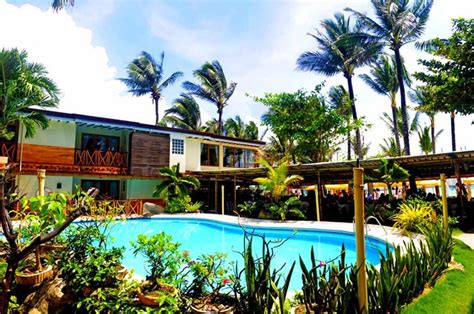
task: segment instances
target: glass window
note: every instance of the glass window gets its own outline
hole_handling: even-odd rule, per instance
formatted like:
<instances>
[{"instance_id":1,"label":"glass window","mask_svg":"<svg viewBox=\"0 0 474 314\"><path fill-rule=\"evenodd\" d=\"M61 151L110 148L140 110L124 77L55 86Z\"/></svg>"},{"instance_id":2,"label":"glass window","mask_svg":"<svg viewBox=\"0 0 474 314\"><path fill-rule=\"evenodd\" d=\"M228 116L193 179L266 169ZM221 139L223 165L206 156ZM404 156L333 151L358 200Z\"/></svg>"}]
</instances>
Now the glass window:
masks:
<instances>
[{"instance_id":1,"label":"glass window","mask_svg":"<svg viewBox=\"0 0 474 314\"><path fill-rule=\"evenodd\" d=\"M99 189L99 194L96 198L100 200L109 199L115 200L119 199L119 180L81 180L81 189L85 191L92 187Z\"/></svg>"},{"instance_id":2,"label":"glass window","mask_svg":"<svg viewBox=\"0 0 474 314\"><path fill-rule=\"evenodd\" d=\"M201 165L204 166L219 166L219 148L217 145L207 144L201 144Z\"/></svg>"},{"instance_id":3,"label":"glass window","mask_svg":"<svg viewBox=\"0 0 474 314\"><path fill-rule=\"evenodd\" d=\"M120 151L120 137L102 135L92 134L82 134L82 138L81 149L92 150L90 151L99 150L103 152L110 150L111 151Z\"/></svg>"},{"instance_id":4,"label":"glass window","mask_svg":"<svg viewBox=\"0 0 474 314\"><path fill-rule=\"evenodd\" d=\"M228 147L224 147L224 167L239 168L250 168L255 166L255 153L253 150L238 148Z\"/></svg>"},{"instance_id":5,"label":"glass window","mask_svg":"<svg viewBox=\"0 0 474 314\"><path fill-rule=\"evenodd\" d=\"M172 150L171 148L172 154L184 155L184 140L180 139L172 139Z\"/></svg>"}]
</instances>

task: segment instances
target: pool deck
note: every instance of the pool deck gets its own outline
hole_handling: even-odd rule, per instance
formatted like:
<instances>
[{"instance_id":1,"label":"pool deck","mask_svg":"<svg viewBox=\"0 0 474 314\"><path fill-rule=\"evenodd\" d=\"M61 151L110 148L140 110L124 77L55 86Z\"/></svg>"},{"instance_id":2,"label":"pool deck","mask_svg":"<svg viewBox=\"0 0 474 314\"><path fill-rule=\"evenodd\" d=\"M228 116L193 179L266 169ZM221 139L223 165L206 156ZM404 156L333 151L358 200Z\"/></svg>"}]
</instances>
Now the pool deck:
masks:
<instances>
[{"instance_id":1,"label":"pool deck","mask_svg":"<svg viewBox=\"0 0 474 314\"><path fill-rule=\"evenodd\" d=\"M333 231L338 231L346 233L354 233L354 229L353 223L322 221L293 221L291 220L283 222L272 220L268 220L245 218L233 216L213 214L162 214L149 217L149 219L172 218L195 219L203 219L226 223L251 227L278 228L282 228L294 230L310 230ZM400 234L400 233L390 227L371 224L365 225L369 236L385 241L393 245L401 245L409 240L409 238ZM415 239L419 238L419 236L414 238Z\"/></svg>"}]
</instances>

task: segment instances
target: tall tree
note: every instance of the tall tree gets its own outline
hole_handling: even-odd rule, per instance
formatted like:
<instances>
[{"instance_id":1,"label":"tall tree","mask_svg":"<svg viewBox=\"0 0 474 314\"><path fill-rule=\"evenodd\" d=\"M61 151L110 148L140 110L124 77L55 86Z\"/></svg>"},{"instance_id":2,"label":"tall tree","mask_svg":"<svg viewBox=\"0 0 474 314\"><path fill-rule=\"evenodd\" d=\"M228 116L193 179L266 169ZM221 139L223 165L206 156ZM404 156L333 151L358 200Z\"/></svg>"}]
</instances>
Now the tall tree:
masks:
<instances>
[{"instance_id":1,"label":"tall tree","mask_svg":"<svg viewBox=\"0 0 474 314\"><path fill-rule=\"evenodd\" d=\"M329 91L328 98L329 96L329 101L334 108L342 115L347 118L348 125L352 122L350 121L351 117L351 103L349 95L345 88L341 84L336 86L332 86ZM347 137L347 160L351 160L351 155L352 147L351 143L352 141L351 136L351 132L352 131L348 130ZM354 151L357 156L357 149L358 148L354 147Z\"/></svg>"},{"instance_id":2,"label":"tall tree","mask_svg":"<svg viewBox=\"0 0 474 314\"><path fill-rule=\"evenodd\" d=\"M396 98L399 88L396 72L397 72L395 59L386 56L382 56L370 66L370 75L366 74L359 75L363 81L372 89L379 94L386 96L390 99L390 105L391 105L394 136L399 156L401 153L398 119L396 119L397 109L397 103ZM409 76L404 66L402 66L403 72L403 76L408 84L409 82Z\"/></svg>"},{"instance_id":3,"label":"tall tree","mask_svg":"<svg viewBox=\"0 0 474 314\"><path fill-rule=\"evenodd\" d=\"M420 150L425 154L429 154L433 151L433 147L436 140L443 131L444 130L440 130L438 133L434 135L434 139L430 133L431 128L428 126L422 126L424 127L419 127L418 134Z\"/></svg>"},{"instance_id":4,"label":"tall tree","mask_svg":"<svg viewBox=\"0 0 474 314\"><path fill-rule=\"evenodd\" d=\"M48 119L41 113L34 111L25 112L33 106L37 106L45 108L56 107L59 102L59 90L55 83L48 77L48 73L43 65L29 62L27 52L16 49L7 50L3 48L0 52L0 138L11 139L15 134L8 127L20 122L25 127L25 137L32 137L35 133L36 127L46 128L48 125Z\"/></svg>"},{"instance_id":5,"label":"tall tree","mask_svg":"<svg viewBox=\"0 0 474 314\"><path fill-rule=\"evenodd\" d=\"M430 90L431 96L433 99L429 106L431 111L450 113L451 121L451 130L452 150L456 152L455 119L455 114L465 115L474 113L474 54L473 50L474 44L474 19L461 19L453 20L453 34L447 39L436 38L431 40L417 45L418 47L427 51L434 55L436 59L418 61L426 67L426 71L415 73L415 77L425 83Z\"/></svg>"},{"instance_id":6,"label":"tall tree","mask_svg":"<svg viewBox=\"0 0 474 314\"><path fill-rule=\"evenodd\" d=\"M326 19L321 22L322 30L310 35L317 41L317 51L309 51L301 54L297 60L297 69L304 71L311 71L328 76L332 76L342 72L347 81L349 97L351 101L351 110L354 121L357 121L358 117L355 103L355 99L352 79L356 68L369 64L380 51L382 46L378 43L366 43L365 45L357 38L350 35L362 32L362 25L359 23L351 23L351 20L340 13L336 13L333 19ZM361 153L361 138L359 128L356 128L356 143L355 143L359 158L362 158Z\"/></svg>"},{"instance_id":7,"label":"tall tree","mask_svg":"<svg viewBox=\"0 0 474 314\"><path fill-rule=\"evenodd\" d=\"M243 121L239 115L234 118L229 118L224 122L225 135L228 136L245 139L252 140L258 140L258 128L254 121L250 121L248 124Z\"/></svg>"},{"instance_id":8,"label":"tall tree","mask_svg":"<svg viewBox=\"0 0 474 314\"><path fill-rule=\"evenodd\" d=\"M382 150L380 154L383 157L395 157L399 156L398 148L397 148L395 139L392 137L388 138L389 139L385 138L384 140L384 143L379 145L381 150Z\"/></svg>"},{"instance_id":9,"label":"tall tree","mask_svg":"<svg viewBox=\"0 0 474 314\"><path fill-rule=\"evenodd\" d=\"M416 112L412 120L409 114L407 114L407 120L409 128L408 129L409 135L413 134L417 131L419 124L420 112ZM387 128L391 131L392 135L396 134L395 133L393 117L385 112L380 116L381 119L385 124ZM399 126L402 122L403 117L402 116L401 110L400 108L396 108L396 115L397 123Z\"/></svg>"},{"instance_id":10,"label":"tall tree","mask_svg":"<svg viewBox=\"0 0 474 314\"><path fill-rule=\"evenodd\" d=\"M407 117L407 109L405 87L403 73L403 64L400 52L401 47L418 39L422 34L426 25L433 2L433 0L413 0L411 5L409 0L371 0L372 5L378 22L364 14L349 8L345 9L355 15L360 23L365 27L366 32L357 34L355 37L363 39L368 43L383 43L394 51L395 60L397 69L396 74L400 91L403 137L405 154L410 156L409 127Z\"/></svg>"},{"instance_id":11,"label":"tall tree","mask_svg":"<svg viewBox=\"0 0 474 314\"><path fill-rule=\"evenodd\" d=\"M419 86L415 89L409 93L410 100L418 105L417 110L422 112L429 116L430 122L430 129L432 148L432 154L436 153L436 140L438 136L442 131L436 133L436 127L435 120L436 112L434 109L432 102L434 99L427 86Z\"/></svg>"},{"instance_id":12,"label":"tall tree","mask_svg":"<svg viewBox=\"0 0 474 314\"><path fill-rule=\"evenodd\" d=\"M54 11L59 11L69 6L74 6L74 4L75 0L53 0L51 7L52 7Z\"/></svg>"},{"instance_id":13,"label":"tall tree","mask_svg":"<svg viewBox=\"0 0 474 314\"><path fill-rule=\"evenodd\" d=\"M144 51L140 55L129 64L126 69L127 70L128 78L119 78L128 88L131 94L138 97L143 95L150 94L155 107L156 125L159 125L159 100L161 99L163 90L177 81L184 74L181 72L175 72L165 80L163 80L163 72L164 52L162 52L158 61L155 60L152 55Z\"/></svg>"},{"instance_id":14,"label":"tall tree","mask_svg":"<svg viewBox=\"0 0 474 314\"><path fill-rule=\"evenodd\" d=\"M224 107L228 105L228 100L233 94L237 83L233 82L228 83L222 67L218 61L212 61L211 63L207 62L199 69L193 72L194 76L199 82L198 84L187 81L183 83L183 86L189 93L213 104L217 107L219 130L219 134L223 134L224 130L223 122L222 118Z\"/></svg>"},{"instance_id":15,"label":"tall tree","mask_svg":"<svg viewBox=\"0 0 474 314\"><path fill-rule=\"evenodd\" d=\"M204 126L202 125L200 108L199 105L191 95L185 94L184 93L180 95L180 98L176 99L172 107L166 110L164 116L161 120L161 124L170 125L174 127L190 130L199 131L204 131Z\"/></svg>"}]
</instances>

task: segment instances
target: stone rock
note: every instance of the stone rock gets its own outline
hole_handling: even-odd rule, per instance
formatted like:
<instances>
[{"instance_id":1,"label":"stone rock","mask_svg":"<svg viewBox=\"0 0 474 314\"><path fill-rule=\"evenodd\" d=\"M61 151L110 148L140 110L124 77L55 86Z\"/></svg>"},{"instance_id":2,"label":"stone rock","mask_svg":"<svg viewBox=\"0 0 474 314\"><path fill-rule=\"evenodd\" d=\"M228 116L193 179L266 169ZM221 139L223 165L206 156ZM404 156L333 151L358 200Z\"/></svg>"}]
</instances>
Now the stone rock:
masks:
<instances>
[{"instance_id":1,"label":"stone rock","mask_svg":"<svg viewBox=\"0 0 474 314\"><path fill-rule=\"evenodd\" d=\"M143 204L143 215L146 216L150 216L164 213L164 208L161 206L153 203L147 202Z\"/></svg>"},{"instance_id":2,"label":"stone rock","mask_svg":"<svg viewBox=\"0 0 474 314\"><path fill-rule=\"evenodd\" d=\"M73 301L73 296L69 293L64 292L65 283L61 278L57 277L54 279L44 283L38 290L28 295L18 310L19 313L37 314L50 313L66 313L70 312Z\"/></svg>"}]
</instances>

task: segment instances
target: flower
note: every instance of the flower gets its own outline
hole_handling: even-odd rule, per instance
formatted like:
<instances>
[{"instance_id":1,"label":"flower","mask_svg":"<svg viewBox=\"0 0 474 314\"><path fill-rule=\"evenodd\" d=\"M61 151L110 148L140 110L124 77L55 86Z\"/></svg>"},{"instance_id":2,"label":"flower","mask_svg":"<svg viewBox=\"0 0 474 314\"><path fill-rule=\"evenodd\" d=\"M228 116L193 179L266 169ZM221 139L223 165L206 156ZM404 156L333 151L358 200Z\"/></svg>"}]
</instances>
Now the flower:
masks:
<instances>
[{"instance_id":1,"label":"flower","mask_svg":"<svg viewBox=\"0 0 474 314\"><path fill-rule=\"evenodd\" d=\"M189 251L185 250L184 252L183 250L183 255L184 257L188 257L189 255Z\"/></svg>"},{"instance_id":2,"label":"flower","mask_svg":"<svg viewBox=\"0 0 474 314\"><path fill-rule=\"evenodd\" d=\"M321 261L320 260L319 266L321 267L325 265L325 262Z\"/></svg>"},{"instance_id":3,"label":"flower","mask_svg":"<svg viewBox=\"0 0 474 314\"><path fill-rule=\"evenodd\" d=\"M226 278L224 279L223 280L223 284L226 285L230 283L232 281L230 279Z\"/></svg>"},{"instance_id":4,"label":"flower","mask_svg":"<svg viewBox=\"0 0 474 314\"><path fill-rule=\"evenodd\" d=\"M190 260L188 263L188 265L193 265L195 263L194 260Z\"/></svg>"}]
</instances>

